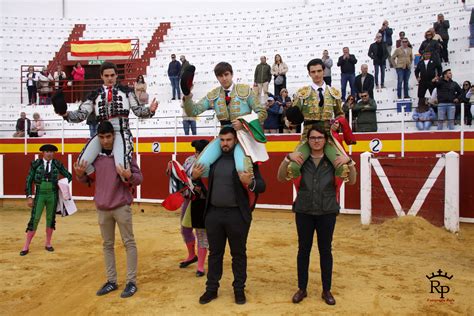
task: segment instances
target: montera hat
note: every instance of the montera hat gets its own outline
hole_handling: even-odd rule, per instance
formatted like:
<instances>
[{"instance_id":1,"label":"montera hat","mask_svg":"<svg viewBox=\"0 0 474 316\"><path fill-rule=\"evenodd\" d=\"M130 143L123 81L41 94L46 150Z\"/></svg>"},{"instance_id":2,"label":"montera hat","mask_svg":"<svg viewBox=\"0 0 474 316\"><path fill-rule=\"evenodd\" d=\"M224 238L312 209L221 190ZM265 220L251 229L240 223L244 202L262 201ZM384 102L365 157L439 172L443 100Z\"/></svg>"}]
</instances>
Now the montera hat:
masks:
<instances>
[{"instance_id":1,"label":"montera hat","mask_svg":"<svg viewBox=\"0 0 474 316\"><path fill-rule=\"evenodd\" d=\"M65 114L67 111L67 103L64 97L64 94L62 90L60 90L54 94L51 100L54 108L55 112L60 115Z\"/></svg>"},{"instance_id":2,"label":"montera hat","mask_svg":"<svg viewBox=\"0 0 474 316\"><path fill-rule=\"evenodd\" d=\"M51 152L57 152L58 150L58 149L55 145L49 144L45 144L41 146L39 150L42 152L48 151Z\"/></svg>"},{"instance_id":3,"label":"montera hat","mask_svg":"<svg viewBox=\"0 0 474 316\"><path fill-rule=\"evenodd\" d=\"M185 96L189 95L191 92L191 88L193 84L194 74L196 69L195 66L189 65L191 66L186 67L182 74L180 82L180 86L182 91Z\"/></svg>"}]
</instances>

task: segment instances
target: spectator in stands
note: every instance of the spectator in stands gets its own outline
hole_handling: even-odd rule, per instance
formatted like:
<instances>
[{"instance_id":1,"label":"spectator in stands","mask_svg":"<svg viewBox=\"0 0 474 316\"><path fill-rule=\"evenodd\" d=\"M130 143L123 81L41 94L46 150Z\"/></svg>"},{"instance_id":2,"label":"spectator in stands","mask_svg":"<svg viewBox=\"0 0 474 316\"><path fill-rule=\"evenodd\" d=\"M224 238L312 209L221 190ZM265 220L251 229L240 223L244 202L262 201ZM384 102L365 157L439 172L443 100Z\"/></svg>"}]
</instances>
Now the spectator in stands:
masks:
<instances>
[{"instance_id":1,"label":"spectator in stands","mask_svg":"<svg viewBox=\"0 0 474 316\"><path fill-rule=\"evenodd\" d=\"M363 91L361 94L361 100L355 105L354 110L354 114L356 117L356 132L377 132L377 123L376 112L377 106L375 101L369 97L368 91Z\"/></svg>"},{"instance_id":2,"label":"spectator in stands","mask_svg":"<svg viewBox=\"0 0 474 316\"><path fill-rule=\"evenodd\" d=\"M424 98L428 89L431 95L434 89L433 80L442 74L442 69L441 64L437 60L433 60L430 50L423 53L423 59L419 61L415 70L415 76L418 82L418 91L417 95L419 99Z\"/></svg>"},{"instance_id":3,"label":"spectator in stands","mask_svg":"<svg viewBox=\"0 0 474 316\"><path fill-rule=\"evenodd\" d=\"M288 71L288 66L283 61L280 55L276 54L274 58L274 64L273 64L271 69L271 73L274 77L274 95L276 96L280 95L280 90L284 88L286 88L286 75Z\"/></svg>"},{"instance_id":4,"label":"spectator in stands","mask_svg":"<svg viewBox=\"0 0 474 316\"><path fill-rule=\"evenodd\" d=\"M180 62L176 60L176 55L172 53L171 57L172 61L169 63L168 70L168 76L171 82L172 88L172 100L181 99L181 91L179 86L179 82L181 71L181 64Z\"/></svg>"},{"instance_id":5,"label":"spectator in stands","mask_svg":"<svg viewBox=\"0 0 474 316\"><path fill-rule=\"evenodd\" d=\"M418 107L414 110L413 115L413 119L416 123L416 125L417 129L421 131L424 130L429 130L432 125L433 121L436 120L436 115L434 111L426 101L426 98L420 98L418 103Z\"/></svg>"},{"instance_id":6,"label":"spectator in stands","mask_svg":"<svg viewBox=\"0 0 474 316\"><path fill-rule=\"evenodd\" d=\"M135 94L138 98L139 104L148 104L149 98L149 96L147 92L146 93L147 88L147 84L145 83L143 75L139 75L136 80L135 84L134 85Z\"/></svg>"},{"instance_id":7,"label":"spectator in stands","mask_svg":"<svg viewBox=\"0 0 474 316\"><path fill-rule=\"evenodd\" d=\"M43 67L43 68L39 75L38 74L39 103L44 105L46 104L50 104L50 99L52 90L50 86L50 82L54 80L50 73L48 72L46 67Z\"/></svg>"},{"instance_id":8,"label":"spectator in stands","mask_svg":"<svg viewBox=\"0 0 474 316\"><path fill-rule=\"evenodd\" d=\"M354 96L350 95L346 100L344 103L342 108L345 114L346 119L349 123L350 122L349 117L349 113L351 109L352 111L352 126L355 126L355 121L354 108L356 104L356 101ZM370 99L370 95L369 93L369 97ZM362 90L365 91L367 90Z\"/></svg>"},{"instance_id":9,"label":"spectator in stands","mask_svg":"<svg viewBox=\"0 0 474 316\"><path fill-rule=\"evenodd\" d=\"M471 12L469 24L470 32L469 43L469 47L474 47L474 6L472 9L471 7Z\"/></svg>"},{"instance_id":10,"label":"spectator in stands","mask_svg":"<svg viewBox=\"0 0 474 316\"><path fill-rule=\"evenodd\" d=\"M442 39L442 46L441 57L442 61L448 63L449 61L448 47L449 37L448 30L450 26L449 21L444 19L444 15L442 14L438 14L437 18L437 22L433 23L433 27L436 33L440 35Z\"/></svg>"},{"instance_id":11,"label":"spectator in stands","mask_svg":"<svg viewBox=\"0 0 474 316\"><path fill-rule=\"evenodd\" d=\"M331 86L332 81L331 74L331 68L333 65L333 60L329 57L328 52L328 50L324 50L323 53L322 60L325 66L323 79L328 86Z\"/></svg>"},{"instance_id":12,"label":"spectator in stands","mask_svg":"<svg viewBox=\"0 0 474 316\"><path fill-rule=\"evenodd\" d=\"M90 133L90 138L94 137L97 133L98 122L97 119L95 112L91 112L88 116L86 122L87 126L88 125Z\"/></svg>"},{"instance_id":13,"label":"spectator in stands","mask_svg":"<svg viewBox=\"0 0 474 316\"><path fill-rule=\"evenodd\" d=\"M462 96L461 94L460 101L462 102L462 106L464 106L464 116L465 124L469 126L473 125L472 124L472 116L471 109L473 105L470 100L470 99L467 95L471 89L471 85L472 86L470 81L464 81L462 88Z\"/></svg>"},{"instance_id":14,"label":"spectator in stands","mask_svg":"<svg viewBox=\"0 0 474 316\"><path fill-rule=\"evenodd\" d=\"M16 137L24 137L25 135L25 121L26 123L26 133L28 134L30 133L31 125L31 121L26 117L26 113L25 112L21 112L20 114L20 118L17 120L16 127L16 132L11 136Z\"/></svg>"},{"instance_id":15,"label":"spectator in stands","mask_svg":"<svg viewBox=\"0 0 474 316\"><path fill-rule=\"evenodd\" d=\"M350 54L348 47L343 47L343 55L339 57L337 65L341 70L341 83L342 99L344 102L346 95L346 90L347 83L348 81L351 89L351 95L355 96L355 92L356 93L354 84L355 80L355 65L357 62L357 60L353 54Z\"/></svg>"},{"instance_id":16,"label":"spectator in stands","mask_svg":"<svg viewBox=\"0 0 474 316\"><path fill-rule=\"evenodd\" d=\"M402 39L402 46L396 49L391 57L393 66L395 66L397 74L397 95L398 99L401 99L402 84L403 84L404 98L410 98L409 93L409 80L411 72L411 65L413 61L413 56L412 49L408 46L409 42L407 38Z\"/></svg>"},{"instance_id":17,"label":"spectator in stands","mask_svg":"<svg viewBox=\"0 0 474 316\"><path fill-rule=\"evenodd\" d=\"M196 117L191 117L186 114L183 103L181 103L182 113L183 128L185 135L189 135L189 130L191 129L192 136L197 134L196 121Z\"/></svg>"},{"instance_id":18,"label":"spectator in stands","mask_svg":"<svg viewBox=\"0 0 474 316\"><path fill-rule=\"evenodd\" d=\"M280 106L282 110L282 112L279 118L279 133L284 133L285 125L284 119L285 117L286 109L287 109L292 106L292 102L290 96L289 98L288 92L286 88L282 88L280 92L280 95L276 97L275 101L278 106Z\"/></svg>"},{"instance_id":19,"label":"spectator in stands","mask_svg":"<svg viewBox=\"0 0 474 316\"><path fill-rule=\"evenodd\" d=\"M381 41L386 44L387 51L389 56L391 55L392 47L393 44L392 39L393 29L389 27L389 22L386 20L384 20L381 29L377 32L382 35L382 37ZM390 67L393 68L393 66L390 62Z\"/></svg>"},{"instance_id":20,"label":"spectator in stands","mask_svg":"<svg viewBox=\"0 0 474 316\"><path fill-rule=\"evenodd\" d=\"M267 64L265 56L260 56L260 63L256 66L254 76L254 90L256 95L259 100L261 100L261 95L263 90L264 97L268 99L268 87L272 77L270 65Z\"/></svg>"},{"instance_id":21,"label":"spectator in stands","mask_svg":"<svg viewBox=\"0 0 474 316\"><path fill-rule=\"evenodd\" d=\"M401 31L399 34L399 38L396 42L396 48L398 48L402 46L402 40L407 38L406 37L405 32ZM408 42L408 47L412 48L412 46L410 42Z\"/></svg>"},{"instance_id":22,"label":"spectator in stands","mask_svg":"<svg viewBox=\"0 0 474 316\"><path fill-rule=\"evenodd\" d=\"M34 73L34 69L33 65L28 67L28 72L26 75L26 82L28 94L28 105L34 105L36 104L37 94L37 82L38 78L35 72Z\"/></svg>"},{"instance_id":23,"label":"spectator in stands","mask_svg":"<svg viewBox=\"0 0 474 316\"><path fill-rule=\"evenodd\" d=\"M65 73L62 69L62 66L58 64L57 67L57 68L53 75L55 90L56 90L60 89L63 85L65 79L66 80L67 78Z\"/></svg>"},{"instance_id":24,"label":"spectator in stands","mask_svg":"<svg viewBox=\"0 0 474 316\"><path fill-rule=\"evenodd\" d=\"M44 135L44 122L40 117L39 113L34 113L33 116L33 121L31 121L31 126L29 134L30 137L40 137Z\"/></svg>"},{"instance_id":25,"label":"spectator in stands","mask_svg":"<svg viewBox=\"0 0 474 316\"><path fill-rule=\"evenodd\" d=\"M73 79L73 100L77 103L82 101L83 99L84 92L85 74L85 70L82 66L80 62L77 62L73 68L71 75Z\"/></svg>"},{"instance_id":26,"label":"spectator in stands","mask_svg":"<svg viewBox=\"0 0 474 316\"><path fill-rule=\"evenodd\" d=\"M268 116L264 122L264 132L268 134L278 133L280 123L280 116L283 112L283 108L277 103L275 101L273 97L268 97L268 99L266 103L266 110L268 114Z\"/></svg>"},{"instance_id":27,"label":"spectator in stands","mask_svg":"<svg viewBox=\"0 0 474 316\"><path fill-rule=\"evenodd\" d=\"M361 74L358 75L355 79L356 101L360 100L360 94L364 91L368 91L370 99L374 99L374 82L375 80L373 75L369 73L368 72L368 65L366 64L362 64L361 67Z\"/></svg>"},{"instance_id":28,"label":"spectator in stands","mask_svg":"<svg viewBox=\"0 0 474 316\"><path fill-rule=\"evenodd\" d=\"M181 66L180 77L181 77L185 69L190 66L189 60L188 62L183 54L182 56L181 54L180 58Z\"/></svg>"},{"instance_id":29,"label":"spectator in stands","mask_svg":"<svg viewBox=\"0 0 474 316\"><path fill-rule=\"evenodd\" d=\"M419 50L419 54L423 55L425 51L427 51L431 52L431 58L435 61L439 63L441 63L440 59L441 45L439 41L433 39L433 38L435 34L431 31L429 30L425 32L425 39L421 44Z\"/></svg>"},{"instance_id":30,"label":"spectator in stands","mask_svg":"<svg viewBox=\"0 0 474 316\"><path fill-rule=\"evenodd\" d=\"M384 83L385 77L385 73L386 61L389 56L389 51L387 50L387 46L382 40L382 34L376 34L375 42L371 44L369 48L368 55L373 61L374 66L375 70L375 82L377 89L381 88L385 88ZM381 79L380 80L381 86L379 86L379 69L380 71L380 75Z\"/></svg>"},{"instance_id":31,"label":"spectator in stands","mask_svg":"<svg viewBox=\"0 0 474 316\"><path fill-rule=\"evenodd\" d=\"M438 111L438 130L442 130L444 121L447 117L448 122L448 126L449 130L454 130L455 108L455 104L460 102L460 98L462 95L462 89L456 82L452 80L452 74L451 69L445 69L442 74L442 78L434 78L434 85L437 89Z\"/></svg>"}]
</instances>

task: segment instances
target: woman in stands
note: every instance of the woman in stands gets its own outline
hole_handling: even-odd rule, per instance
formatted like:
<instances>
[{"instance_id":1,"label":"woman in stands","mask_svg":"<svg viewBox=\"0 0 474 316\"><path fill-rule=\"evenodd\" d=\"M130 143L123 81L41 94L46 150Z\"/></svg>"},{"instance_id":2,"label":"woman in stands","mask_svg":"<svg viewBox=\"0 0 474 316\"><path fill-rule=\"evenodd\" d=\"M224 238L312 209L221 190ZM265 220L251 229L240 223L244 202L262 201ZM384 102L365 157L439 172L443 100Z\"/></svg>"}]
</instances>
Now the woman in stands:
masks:
<instances>
[{"instance_id":1,"label":"woman in stands","mask_svg":"<svg viewBox=\"0 0 474 316\"><path fill-rule=\"evenodd\" d=\"M38 76L38 80L39 96L40 100L39 104L50 104L50 100L52 88L50 87L50 83L54 80L51 74L48 72L46 67L43 67L42 70Z\"/></svg>"},{"instance_id":2,"label":"woman in stands","mask_svg":"<svg viewBox=\"0 0 474 316\"><path fill-rule=\"evenodd\" d=\"M467 94L471 89L471 85L470 81L464 81L462 88L462 96L461 94L460 100L463 104L464 108L464 114L465 124L471 126L472 124L472 110L471 110L474 105L471 103L470 98L466 96Z\"/></svg>"},{"instance_id":3,"label":"woman in stands","mask_svg":"<svg viewBox=\"0 0 474 316\"><path fill-rule=\"evenodd\" d=\"M416 125L417 129L421 131L424 130L429 130L432 125L433 121L436 120L436 115L434 111L427 102L425 98L421 98L419 101L418 106L414 111L413 114L413 119L416 123Z\"/></svg>"},{"instance_id":4,"label":"woman in stands","mask_svg":"<svg viewBox=\"0 0 474 316\"><path fill-rule=\"evenodd\" d=\"M39 114L40 113L34 113L33 115L33 119L31 122L31 126L29 136L32 137L40 137L44 135L44 123Z\"/></svg>"},{"instance_id":5,"label":"woman in stands","mask_svg":"<svg viewBox=\"0 0 474 316\"><path fill-rule=\"evenodd\" d=\"M71 75L73 78L73 99L76 103L81 102L83 98L84 86L85 74L85 70L82 66L80 62L77 62L73 69L71 73Z\"/></svg>"},{"instance_id":6,"label":"woman in stands","mask_svg":"<svg viewBox=\"0 0 474 316\"><path fill-rule=\"evenodd\" d=\"M283 109L282 115L281 113L279 119L280 124L279 129L279 133L284 133L285 131L285 117L286 109L292 106L292 102L291 99L288 94L288 89L284 88L280 90L280 95L276 96L275 102ZM288 131L289 134L292 131Z\"/></svg>"},{"instance_id":7,"label":"woman in stands","mask_svg":"<svg viewBox=\"0 0 474 316\"><path fill-rule=\"evenodd\" d=\"M28 73L26 75L26 82L28 94L28 105L36 105L37 93L37 86L36 86L38 78L34 71L34 67L29 65L28 69Z\"/></svg>"},{"instance_id":8,"label":"woman in stands","mask_svg":"<svg viewBox=\"0 0 474 316\"><path fill-rule=\"evenodd\" d=\"M142 75L139 75L136 80L135 84L134 85L135 93L138 99L140 104L146 104L148 103L148 99L149 97L147 91L146 93L147 87L147 86Z\"/></svg>"},{"instance_id":9,"label":"woman in stands","mask_svg":"<svg viewBox=\"0 0 474 316\"><path fill-rule=\"evenodd\" d=\"M342 108L345 114L346 119L349 123L349 111L351 110L353 111L356 104L355 99L356 98L352 95L350 95L346 100ZM355 117L353 112L352 119L352 126L356 125L354 123Z\"/></svg>"},{"instance_id":10,"label":"woman in stands","mask_svg":"<svg viewBox=\"0 0 474 316\"><path fill-rule=\"evenodd\" d=\"M274 95L276 96L280 95L280 93L281 89L286 88L286 74L288 70L288 66L282 60L281 56L278 54L276 54L274 63L272 66L271 73L274 77Z\"/></svg>"}]
</instances>

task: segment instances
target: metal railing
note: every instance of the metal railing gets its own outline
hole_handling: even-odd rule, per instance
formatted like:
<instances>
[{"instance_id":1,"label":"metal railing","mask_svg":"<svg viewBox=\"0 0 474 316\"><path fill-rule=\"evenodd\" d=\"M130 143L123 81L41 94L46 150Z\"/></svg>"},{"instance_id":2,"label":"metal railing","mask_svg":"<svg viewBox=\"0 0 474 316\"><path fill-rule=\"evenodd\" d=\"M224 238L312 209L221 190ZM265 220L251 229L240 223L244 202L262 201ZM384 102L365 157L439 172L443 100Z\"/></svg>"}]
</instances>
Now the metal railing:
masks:
<instances>
[{"instance_id":1,"label":"metal railing","mask_svg":"<svg viewBox=\"0 0 474 316\"><path fill-rule=\"evenodd\" d=\"M167 135L160 135L160 131L174 131L168 136L173 137L174 147L174 152L176 155L179 135L178 130L180 126L181 115L176 114L171 116L157 116L147 119L142 119L134 117L130 117L130 124L134 131L135 137L135 150L138 154L140 139L142 137L154 137L159 136L168 137ZM415 123L414 120L405 118L405 106L401 106L401 121L378 121L377 124L397 124L400 126L398 129L386 132L377 132L378 134L389 133L399 133L401 144L400 151L401 157L405 157L405 135L408 133L424 133L424 131L406 131L406 123ZM58 117L57 119L51 119L43 120L43 122L61 122L61 128L48 128L44 131L60 132L61 145L62 145L61 151L64 153L64 139L73 137L67 137L65 132L70 131L80 131L89 132L83 127L78 126L74 128L75 123L69 123ZM210 119L213 121L212 125L197 126L198 131L206 130L209 133L199 133L199 136L212 136L216 137L218 133L220 124L214 113L213 115L203 115L199 118ZM465 135L466 130L464 122L464 107L461 105L461 113L460 126L459 130L449 131L450 132L459 134L460 148L459 153L463 156L465 149ZM162 126L157 127L152 124L143 123L142 121L152 121L154 120L173 120L173 125L168 127ZM27 124L25 124L24 147L25 154L28 154L28 141L31 139L37 139L37 137L28 137ZM349 123L352 129L353 117L352 109L349 112ZM8 122L13 124L12 120L0 120L0 124ZM353 145L349 145L349 154L352 154ZM396 109L386 109L382 110L378 110L378 112L387 111L392 111ZM0 130L3 133L11 131L7 129L5 130ZM268 134L271 135L292 135L290 134ZM428 132L437 132L437 130L431 130ZM443 132L447 132L447 130L440 130ZM11 130L12 134L16 130ZM363 133L357 133L356 134L363 135ZM89 133L88 135L83 137L89 137Z\"/></svg>"}]
</instances>

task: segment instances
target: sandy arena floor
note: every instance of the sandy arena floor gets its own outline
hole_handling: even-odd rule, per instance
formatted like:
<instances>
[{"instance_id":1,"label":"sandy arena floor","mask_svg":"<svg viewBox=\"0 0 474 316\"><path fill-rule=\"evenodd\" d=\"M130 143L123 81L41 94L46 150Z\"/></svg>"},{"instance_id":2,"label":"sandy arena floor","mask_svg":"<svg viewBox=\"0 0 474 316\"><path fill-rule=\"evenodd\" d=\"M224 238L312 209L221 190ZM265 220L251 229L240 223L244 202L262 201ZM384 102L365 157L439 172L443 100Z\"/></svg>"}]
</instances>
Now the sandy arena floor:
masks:
<instances>
[{"instance_id":1,"label":"sandy arena floor","mask_svg":"<svg viewBox=\"0 0 474 316\"><path fill-rule=\"evenodd\" d=\"M100 315L105 314L214 315L314 315L318 314L367 315L446 315L454 314L474 315L474 224L461 224L461 233L457 236L435 227L420 218L407 217L368 227L361 227L358 216L342 215L338 217L333 245L334 269L332 291L337 301L337 306L327 306L320 298L319 258L316 244L313 249L308 297L299 305L291 304L291 297L297 288L296 273L297 240L293 214L262 211L255 212L248 243L248 261L247 304L242 306L234 304L231 284L232 278L229 253L225 259L224 274L218 299L205 306L198 304L198 298L203 293L206 278L195 278L195 266L180 270L177 263L185 257L186 251L179 232L179 213L171 213L149 205L135 206L134 225L139 257L138 292L134 297L122 300L119 296L124 286L125 268L125 254L117 232L116 252L120 289L104 297L97 297L95 293L105 280L101 241L95 213L90 204L82 204L82 211L70 217L58 219L57 230L53 237L54 253L44 251L44 214L38 233L26 257L18 256L24 241L24 230L29 217L29 210L6 202L0 210L0 315ZM441 284L451 287L444 301L439 301L440 293L430 293L430 281L425 277L440 269L453 276L452 280L440 279Z\"/></svg>"}]
</instances>

